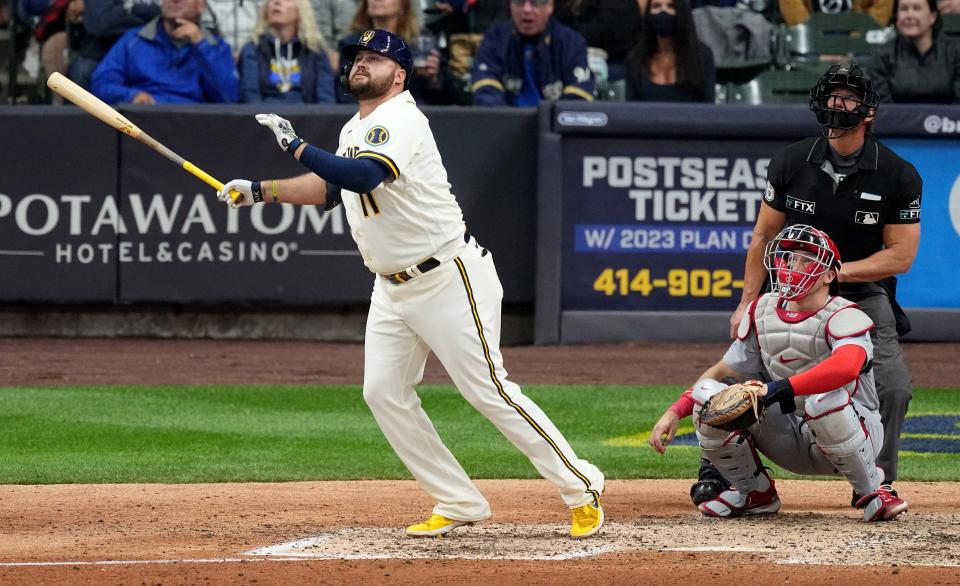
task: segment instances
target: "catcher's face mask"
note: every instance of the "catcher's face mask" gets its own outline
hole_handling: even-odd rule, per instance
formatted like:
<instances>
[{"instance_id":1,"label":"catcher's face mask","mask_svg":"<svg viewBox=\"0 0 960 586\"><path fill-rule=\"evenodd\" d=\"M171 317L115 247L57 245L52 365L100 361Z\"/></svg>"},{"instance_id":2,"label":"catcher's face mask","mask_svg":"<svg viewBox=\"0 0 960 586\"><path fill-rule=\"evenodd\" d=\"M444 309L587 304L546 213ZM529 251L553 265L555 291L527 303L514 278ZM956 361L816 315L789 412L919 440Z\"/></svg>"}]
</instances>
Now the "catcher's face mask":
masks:
<instances>
[{"instance_id":1,"label":"catcher's face mask","mask_svg":"<svg viewBox=\"0 0 960 586\"><path fill-rule=\"evenodd\" d=\"M790 301L799 300L810 294L822 275L831 270L840 271L840 257L839 252L832 240L823 232L807 225L798 224L786 228L767 244L765 255L765 265L769 273L773 291L782 299Z\"/></svg>"}]
</instances>

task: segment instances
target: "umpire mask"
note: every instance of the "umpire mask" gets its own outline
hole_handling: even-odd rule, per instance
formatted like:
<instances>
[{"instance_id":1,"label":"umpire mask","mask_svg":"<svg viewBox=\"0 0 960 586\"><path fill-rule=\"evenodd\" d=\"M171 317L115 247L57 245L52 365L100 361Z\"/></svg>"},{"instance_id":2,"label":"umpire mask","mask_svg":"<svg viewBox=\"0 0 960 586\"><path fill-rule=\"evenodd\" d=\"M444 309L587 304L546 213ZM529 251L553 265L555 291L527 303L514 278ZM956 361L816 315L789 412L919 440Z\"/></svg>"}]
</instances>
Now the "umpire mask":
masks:
<instances>
[{"instance_id":1,"label":"umpire mask","mask_svg":"<svg viewBox=\"0 0 960 586\"><path fill-rule=\"evenodd\" d=\"M864 118L875 115L879 104L879 95L874 91L872 82L861 67L855 63L832 65L819 79L817 83L809 92L809 107L815 114L824 136L829 136L829 129L850 130L858 127ZM846 88L856 96L837 94L838 88Z\"/></svg>"}]
</instances>

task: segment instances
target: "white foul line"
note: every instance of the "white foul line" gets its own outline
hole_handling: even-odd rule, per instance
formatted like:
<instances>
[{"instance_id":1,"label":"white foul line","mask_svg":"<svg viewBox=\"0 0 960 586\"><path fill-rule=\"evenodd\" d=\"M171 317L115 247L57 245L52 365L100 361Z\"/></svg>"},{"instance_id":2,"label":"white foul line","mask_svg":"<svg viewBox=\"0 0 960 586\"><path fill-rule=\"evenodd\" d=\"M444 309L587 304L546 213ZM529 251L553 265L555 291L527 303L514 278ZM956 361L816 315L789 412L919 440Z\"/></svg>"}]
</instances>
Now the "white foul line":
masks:
<instances>
[{"instance_id":1,"label":"white foul line","mask_svg":"<svg viewBox=\"0 0 960 586\"><path fill-rule=\"evenodd\" d=\"M300 558L278 557L262 558L225 558L169 559L145 560L111 560L89 561L59 561L37 562L0 562L0 567L46 567L69 566L100 566L123 565L182 564L211 564L265 562L279 562L306 561Z\"/></svg>"},{"instance_id":2,"label":"white foul line","mask_svg":"<svg viewBox=\"0 0 960 586\"><path fill-rule=\"evenodd\" d=\"M770 552L771 548L749 546L721 545L705 545L701 546L689 546L667 547L661 549L658 551L702 552Z\"/></svg>"}]
</instances>

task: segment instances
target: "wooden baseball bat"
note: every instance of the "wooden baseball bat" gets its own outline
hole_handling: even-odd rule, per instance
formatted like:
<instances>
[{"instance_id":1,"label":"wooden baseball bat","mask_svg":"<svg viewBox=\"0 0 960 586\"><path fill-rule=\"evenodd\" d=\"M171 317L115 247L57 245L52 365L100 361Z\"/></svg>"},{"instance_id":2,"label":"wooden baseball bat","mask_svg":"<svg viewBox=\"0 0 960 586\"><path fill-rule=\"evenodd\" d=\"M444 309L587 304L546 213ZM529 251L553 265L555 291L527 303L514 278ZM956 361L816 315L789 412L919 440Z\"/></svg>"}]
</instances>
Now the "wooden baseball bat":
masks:
<instances>
[{"instance_id":1,"label":"wooden baseball bat","mask_svg":"<svg viewBox=\"0 0 960 586\"><path fill-rule=\"evenodd\" d=\"M214 188L219 192L225 185L190 162L186 160L142 130L114 109L60 73L55 72L47 79L47 86L55 92L108 125L148 146ZM231 190L230 195L235 200L242 195L237 190Z\"/></svg>"}]
</instances>

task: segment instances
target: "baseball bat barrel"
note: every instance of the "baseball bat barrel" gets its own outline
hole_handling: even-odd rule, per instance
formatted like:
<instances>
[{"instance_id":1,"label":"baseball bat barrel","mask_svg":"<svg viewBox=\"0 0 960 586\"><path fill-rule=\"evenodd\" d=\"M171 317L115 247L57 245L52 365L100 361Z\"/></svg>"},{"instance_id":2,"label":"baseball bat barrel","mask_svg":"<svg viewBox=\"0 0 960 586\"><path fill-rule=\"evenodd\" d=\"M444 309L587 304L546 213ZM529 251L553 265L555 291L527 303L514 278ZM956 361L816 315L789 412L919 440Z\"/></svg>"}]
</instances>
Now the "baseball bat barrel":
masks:
<instances>
[{"instance_id":1,"label":"baseball bat barrel","mask_svg":"<svg viewBox=\"0 0 960 586\"><path fill-rule=\"evenodd\" d=\"M47 79L47 86L52 90L93 116L117 130L135 139L148 146L187 171L219 191L223 188L223 183L219 181L195 165L186 160L142 130L110 106L60 73L55 72ZM230 195L235 201L241 194L235 190L231 190Z\"/></svg>"}]
</instances>

